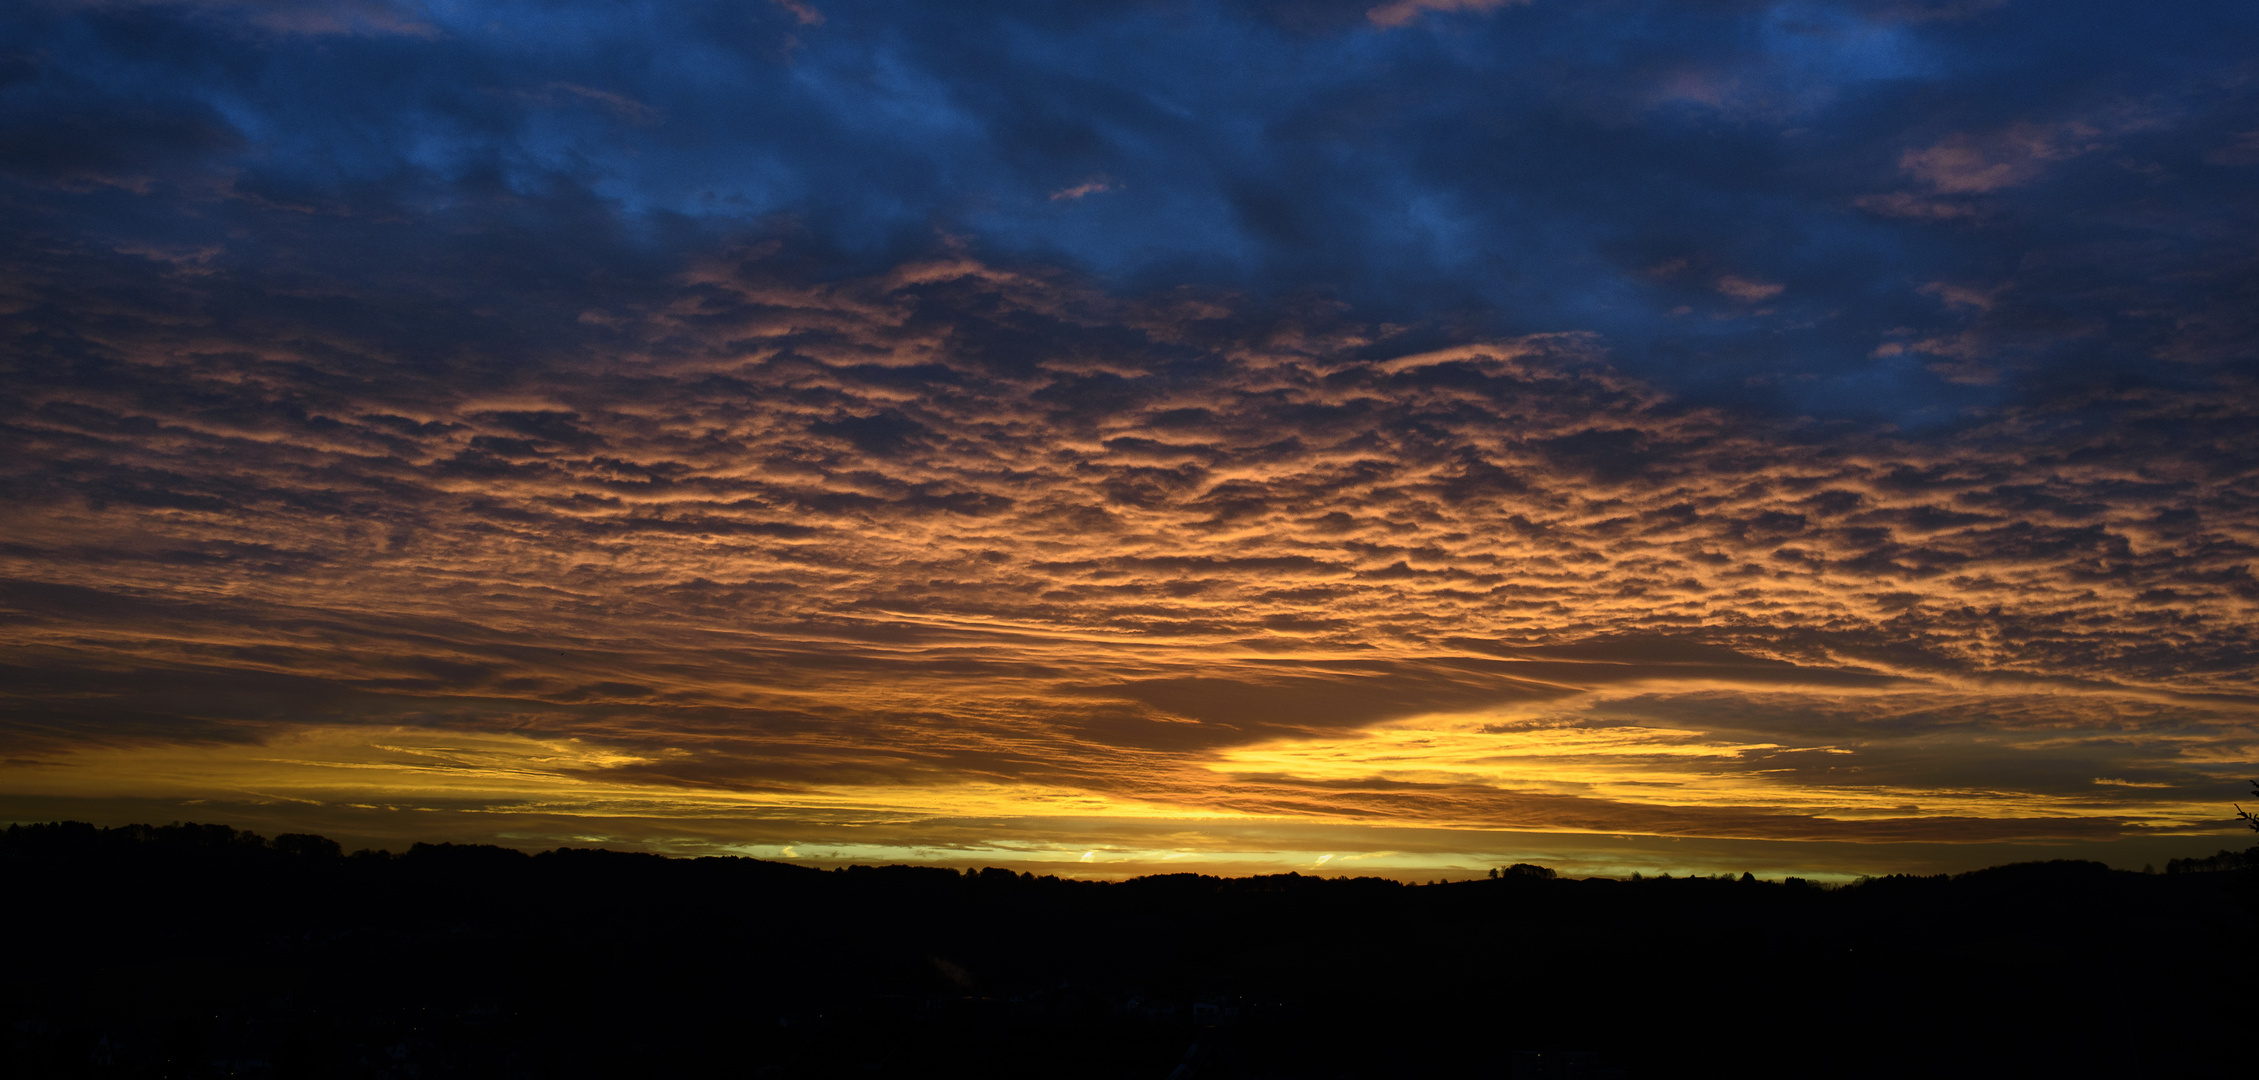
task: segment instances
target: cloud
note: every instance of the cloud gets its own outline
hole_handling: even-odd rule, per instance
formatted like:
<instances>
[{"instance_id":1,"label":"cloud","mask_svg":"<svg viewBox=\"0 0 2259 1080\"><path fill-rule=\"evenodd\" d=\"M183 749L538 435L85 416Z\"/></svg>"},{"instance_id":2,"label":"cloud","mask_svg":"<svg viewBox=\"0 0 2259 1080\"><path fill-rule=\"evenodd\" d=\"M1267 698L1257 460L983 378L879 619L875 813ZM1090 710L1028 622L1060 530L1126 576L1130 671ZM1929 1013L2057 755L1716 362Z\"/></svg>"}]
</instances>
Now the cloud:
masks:
<instances>
[{"instance_id":1,"label":"cloud","mask_svg":"<svg viewBox=\"0 0 2259 1080\"><path fill-rule=\"evenodd\" d=\"M1765 282L1734 275L1722 275L1713 282L1713 287L1722 295L1747 303L1760 303L1773 299L1785 291L1786 287L1782 284Z\"/></svg>"},{"instance_id":2,"label":"cloud","mask_svg":"<svg viewBox=\"0 0 2259 1080\"><path fill-rule=\"evenodd\" d=\"M1904 151L1898 162L1900 169L1944 194L1986 193L2033 182L2050 164L2098 149L2100 130L2086 124L2043 125L2020 123L1983 135L1956 133L1928 147Z\"/></svg>"},{"instance_id":3,"label":"cloud","mask_svg":"<svg viewBox=\"0 0 2259 1080\"><path fill-rule=\"evenodd\" d=\"M1385 29L1405 26L1417 21L1425 12L1486 12L1514 4L1526 4L1531 0L1391 0L1391 2L1373 7L1366 12L1367 19L1374 25Z\"/></svg>"},{"instance_id":4,"label":"cloud","mask_svg":"<svg viewBox=\"0 0 2259 1080\"><path fill-rule=\"evenodd\" d=\"M983 849L1014 821L1055 814L1066 859L1102 847L1096 817L1139 822L1124 847L1163 852L1153 821L1243 818L1355 828L1588 830L1813 843L2131 838L2206 830L2219 782L2250 763L2252 375L2247 177L2218 152L2252 129L2252 101L2186 19L2145 21L2136 44L2013 7L1937 19L1861 5L1792 20L1733 5L1651 5L1630 21L1584 5L1542 5L1439 35L1371 33L1361 8L1218 6L1196 32L1151 10L878 5L809 33L792 9L686 5L418 16L436 32L277 34L246 7L32 5L9 8L0 89L6 136L0 307L12 343L1 403L3 749L39 800L229 799L503 815L569 836L569 818L746 843L843 842L839 820ZM2107 43L2111 78L2094 90L2078 58ZM1674 106L1657 87L1733 88ZM166 46L124 48L133 19Z\"/></svg>"},{"instance_id":5,"label":"cloud","mask_svg":"<svg viewBox=\"0 0 2259 1080\"><path fill-rule=\"evenodd\" d=\"M1983 194L2030 184L2044 175L2053 165L2108 148L2125 137L2171 124L2173 120L2152 105L2130 102L2116 102L2083 116L2049 122L2021 120L1987 131L1953 133L1927 147L1903 151L1898 160L1899 168L1942 194Z\"/></svg>"},{"instance_id":6,"label":"cloud","mask_svg":"<svg viewBox=\"0 0 2259 1080\"><path fill-rule=\"evenodd\" d=\"M799 0L772 0L780 7L792 14L799 25L812 27L822 25L825 20L821 12L812 6Z\"/></svg>"},{"instance_id":7,"label":"cloud","mask_svg":"<svg viewBox=\"0 0 2259 1080\"><path fill-rule=\"evenodd\" d=\"M2189 210L2235 193L2146 200L2110 175L2217 186L2204 157L2253 126L2216 34L2173 18L2144 24L2138 48L2019 7L1641 5L1633 18L1582 5L1528 5L1512 19L1459 19L1451 36L1371 33L1365 5L1217 4L1214 35L1138 6L1034 18L1016 4L879 5L812 35L795 9L693 3L487 12L385 7L432 36L362 32L275 36L256 21L283 8L223 4L27 5L11 11L5 81L9 170L50 193L133 192L206 211L136 220L210 235L134 237L169 248L204 248L261 208L488 230L498 224L670 248L700 236L787 228L838 263L826 273L867 272L918 255L940 230L1002 260L1065 266L1131 292L1185 285L1263 299L1323 295L1352 304L1376 325L1422 326L1439 317L1495 338L1605 329L1620 368L1705 400L1796 412L1934 423L2022 386L2012 378L1975 392L1874 351L1885 328L1946 332L1921 306L1863 302L1898 282L1981 279L2030 251L2088 282L2133 271L2102 251L2121 227L2150 237L2145 263L2199 286L2083 310L2140 311L2114 330L2123 352L2220 359L2232 353L2238 304L2201 234L2238 219ZM1754 283L1794 282L1761 316L1702 283L1725 273ZM137 19L182 47L151 53L112 47ZM1644 270L1687 257L1702 273L1656 283ZM378 5L284 5L335 22ZM86 228L121 218L88 202ZM2119 211L2067 215L2057 200ZM1909 191L1871 191L1889 173ZM1390 19L1441 9L1391 6Z\"/></svg>"},{"instance_id":8,"label":"cloud","mask_svg":"<svg viewBox=\"0 0 2259 1080\"><path fill-rule=\"evenodd\" d=\"M1090 195L1102 193L1113 190L1113 185L1105 177L1101 176L1052 192L1049 197L1052 201L1067 200L1078 200Z\"/></svg>"},{"instance_id":9,"label":"cloud","mask_svg":"<svg viewBox=\"0 0 2259 1080\"><path fill-rule=\"evenodd\" d=\"M723 249L662 284L602 297L606 323L572 321L538 364L492 370L473 354L430 365L393 324L268 303L257 335L181 321L181 287L210 304L259 280L236 272L175 280L168 263L91 250L45 286L147 298L102 312L99 347L70 305L47 306L45 340L104 350L130 379L19 378L7 429L25 450L6 477L22 521L3 553L12 663L52 674L21 682L6 737L15 756L173 754L168 744L269 744L313 727L349 759L359 731L430 729L587 746L540 769L448 766L455 799L546 798L587 783L648 807L820 799L949 815L1028 791L1113 813L1196 812L1650 831L1706 836L1998 840L2189 819L2188 793L2245 753L2226 704L2255 694L2237 612L2253 590L2237 505L2208 478L2251 454L2218 394L2149 397L2101 426L2041 435L2024 414L1927 441L1694 409L1605 366L1582 338L1533 337L1403 355L1368 349L1374 328L1322 314L1293 323L1228 300L1159 309L1061 277L948 256L831 282L793 277L789 256ZM2068 755L2047 776L2176 776L2145 811L2007 778L1998 749L2043 692L2067 702L2046 737L2120 749ZM257 766L259 788L322 802L354 801L341 765ZM1988 732L1948 759L1907 757L1873 711L1893 708L1890 731ZM1574 724L1600 724L1621 783L1576 780ZM1536 721L1527 773L1486 767ZM1970 802L1956 773L2026 795ZM347 307L396 311L405 297L366 291ZM79 765L66 788L86 792L108 774ZM2143 700L2191 702L2182 713L2128 711ZM2223 765L2174 764L2201 745ZM410 754L379 771L440 768Z\"/></svg>"}]
</instances>

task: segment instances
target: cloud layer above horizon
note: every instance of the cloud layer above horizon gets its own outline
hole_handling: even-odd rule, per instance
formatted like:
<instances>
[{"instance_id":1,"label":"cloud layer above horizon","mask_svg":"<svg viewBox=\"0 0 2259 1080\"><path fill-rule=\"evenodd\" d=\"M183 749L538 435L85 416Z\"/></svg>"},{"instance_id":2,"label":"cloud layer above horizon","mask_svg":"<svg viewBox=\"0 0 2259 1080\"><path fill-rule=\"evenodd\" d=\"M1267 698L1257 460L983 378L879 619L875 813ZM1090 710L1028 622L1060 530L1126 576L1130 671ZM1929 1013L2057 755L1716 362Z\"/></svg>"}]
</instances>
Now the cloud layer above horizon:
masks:
<instances>
[{"instance_id":1,"label":"cloud layer above horizon","mask_svg":"<svg viewBox=\"0 0 2259 1080\"><path fill-rule=\"evenodd\" d=\"M885 851L1080 848L1069 820L1170 823L1108 842L1161 859L1249 822L1835 843L2089 843L2214 832L2259 753L2253 656L2259 441L2252 419L2259 118L2252 17L2227 8L2152 17L2007 4L1129 4L1062 15L1039 5L181 3L21 4L0 60L0 317L5 319L2 789L25 799L148 799L612 821L745 820L731 840L769 852L848 826Z\"/></svg>"}]
</instances>

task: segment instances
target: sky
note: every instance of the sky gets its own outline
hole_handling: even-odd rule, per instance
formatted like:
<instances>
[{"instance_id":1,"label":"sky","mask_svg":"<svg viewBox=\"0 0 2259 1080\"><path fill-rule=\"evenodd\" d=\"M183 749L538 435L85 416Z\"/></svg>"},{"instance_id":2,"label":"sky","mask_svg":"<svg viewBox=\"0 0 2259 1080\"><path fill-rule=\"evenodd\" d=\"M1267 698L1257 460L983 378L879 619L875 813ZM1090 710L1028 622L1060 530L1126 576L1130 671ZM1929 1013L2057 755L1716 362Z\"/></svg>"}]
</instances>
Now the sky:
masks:
<instances>
[{"instance_id":1,"label":"sky","mask_svg":"<svg viewBox=\"0 0 2259 1080\"><path fill-rule=\"evenodd\" d=\"M2234 4L1689 0L1165 0L1081 4L859 0L19 0L0 21L0 819L215 822L394 849L417 839L1013 868L1102 878L1174 870L1462 877L1521 860L1583 874L1756 872L1835 879L2071 856L2135 868L2246 842L2233 813L2259 756L2259 8Z\"/></svg>"}]
</instances>

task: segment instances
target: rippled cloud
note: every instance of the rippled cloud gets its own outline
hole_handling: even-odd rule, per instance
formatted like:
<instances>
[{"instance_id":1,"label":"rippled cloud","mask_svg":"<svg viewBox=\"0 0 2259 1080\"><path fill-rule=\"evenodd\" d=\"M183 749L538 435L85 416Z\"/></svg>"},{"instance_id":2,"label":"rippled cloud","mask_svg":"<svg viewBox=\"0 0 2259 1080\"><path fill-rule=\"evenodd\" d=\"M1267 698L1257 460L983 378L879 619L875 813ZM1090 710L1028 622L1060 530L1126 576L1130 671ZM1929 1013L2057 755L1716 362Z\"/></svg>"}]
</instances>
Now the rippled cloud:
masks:
<instances>
[{"instance_id":1,"label":"rippled cloud","mask_svg":"<svg viewBox=\"0 0 2259 1080\"><path fill-rule=\"evenodd\" d=\"M581 313L557 362L479 377L339 339L330 323L231 333L208 315L205 278L146 256L116 263L166 306L111 305L67 339L107 368L105 380L19 378L8 483L19 511L5 557L15 702L6 731L26 789L123 781L68 764L89 751L122 763L200 745L225 784L349 802L361 777L510 806L728 801L993 815L1024 798L1103 814L1182 814L1776 839L2067 839L2206 827L2251 748L2251 466L2246 390L2120 401L2107 420L2019 411L1933 439L1689 408L1615 371L1590 335L1551 335L1400 354L1382 329L1316 316L1257 316L1225 299L1176 294L1130 301L1051 275L944 257L827 285L793 281L754 250L702 258L653 297ZM447 739L517 739L498 762L272 756L278 739L337 744L407 724Z\"/></svg>"},{"instance_id":2,"label":"rippled cloud","mask_svg":"<svg viewBox=\"0 0 2259 1080\"><path fill-rule=\"evenodd\" d=\"M882 4L687 5L634 26L430 4L32 3L5 17L39 47L0 58L5 143L0 580L0 785L15 816L195 816L199 805L371 839L586 840L779 856L1082 863L1111 874L1169 865L1449 871L1528 854L1599 872L1725 863L1790 843L1837 870L1956 866L2066 845L2140 859L2210 844L2254 763L2255 467L2248 144L2259 123L2233 58L2198 49L2171 72L2126 59L2089 84L2017 83L1967 57L2030 73L2088 54L2104 24L2024 42L2008 5L1685 5L1679 44L1546 3L1208 4L1196 28L1154 6L1076 17L1005 4L913 15Z\"/></svg>"}]
</instances>

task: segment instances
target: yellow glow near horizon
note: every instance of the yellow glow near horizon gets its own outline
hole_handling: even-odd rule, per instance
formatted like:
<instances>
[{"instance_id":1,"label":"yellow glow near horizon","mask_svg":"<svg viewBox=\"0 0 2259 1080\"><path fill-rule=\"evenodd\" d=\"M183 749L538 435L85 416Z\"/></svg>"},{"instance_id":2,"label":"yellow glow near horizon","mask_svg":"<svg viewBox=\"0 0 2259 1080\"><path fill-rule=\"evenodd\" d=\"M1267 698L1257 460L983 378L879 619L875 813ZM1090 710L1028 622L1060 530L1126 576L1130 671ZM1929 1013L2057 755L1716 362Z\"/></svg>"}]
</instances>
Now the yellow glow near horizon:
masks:
<instances>
[{"instance_id":1,"label":"yellow glow near horizon","mask_svg":"<svg viewBox=\"0 0 2259 1080\"><path fill-rule=\"evenodd\" d=\"M630 750L577 738L397 727L309 726L278 730L260 744L160 744L80 747L59 763L11 769L12 793L32 797L222 799L336 808L447 808L465 812L659 820L739 815L882 826L937 819L1080 818L1154 822L1369 822L1483 830L1541 828L1555 833L1639 831L1644 807L1724 814L1671 829L1673 835L1764 838L1785 813L1818 822L2136 819L2167 830L2201 825L2217 812L2148 784L2095 776L2087 794L1885 782L1830 783L1781 764L1821 758L1857 769L1873 752L1825 743L1797 746L1615 716L1624 691L1575 703L1422 715L1325 736L1271 739L1214 750L1184 769L1156 771L1114 792L1027 780L938 778L929 783L770 782L762 785L685 782L667 769L696 755L667 745ZM2095 735L2042 729L1988 753L2045 753ZM1554 820L1512 800L1535 796L1606 811L1604 821ZM1936 703L1927 691L1867 695L1858 705L1879 713ZM1091 864L1100 850L1085 845L1064 853L1064 859ZM1434 796L1410 807L1391 796L1410 787Z\"/></svg>"},{"instance_id":2,"label":"yellow glow near horizon","mask_svg":"<svg viewBox=\"0 0 2259 1080\"><path fill-rule=\"evenodd\" d=\"M25 796L239 798L331 805L481 804L562 814L664 816L765 809L844 813L863 817L1024 815L1183 818L1227 818L1244 816L1050 786L977 781L868 785L812 784L752 790L631 779L617 770L665 759L663 755L628 754L575 739L543 739L507 734L345 727L303 727L286 730L259 747L167 744L82 748L49 767L18 768L11 773L11 792Z\"/></svg>"},{"instance_id":3,"label":"yellow glow near horizon","mask_svg":"<svg viewBox=\"0 0 2259 1080\"><path fill-rule=\"evenodd\" d=\"M2217 807L2208 802L2170 798L2100 801L2086 795L1972 786L1802 782L1785 775L1793 770L1747 766L1753 753L1828 755L1856 764L1859 751L1826 744L1790 747L1776 742L1735 741L1694 729L1609 721L1604 697L1573 716L1524 709L1419 716L1327 738L1278 739L1221 751L1206 767L1228 776L1261 776L1316 783L1376 781L1488 787L1502 790L1603 798L1626 803L1677 807L1760 808L1840 819L1868 817L1961 817L2001 819L2133 815L2154 826L2180 827L2217 818ZM2092 732L2001 744L1998 754L2028 753L2096 738ZM2128 788L2165 787L2095 777L2093 784Z\"/></svg>"}]
</instances>

